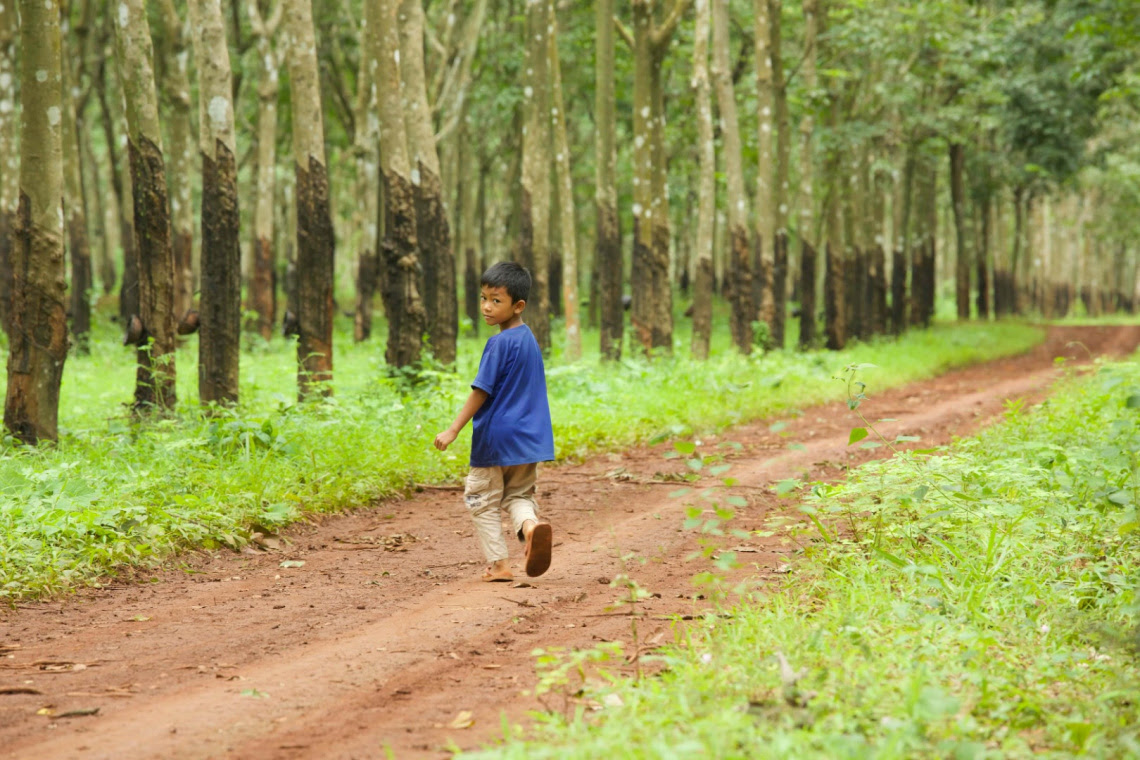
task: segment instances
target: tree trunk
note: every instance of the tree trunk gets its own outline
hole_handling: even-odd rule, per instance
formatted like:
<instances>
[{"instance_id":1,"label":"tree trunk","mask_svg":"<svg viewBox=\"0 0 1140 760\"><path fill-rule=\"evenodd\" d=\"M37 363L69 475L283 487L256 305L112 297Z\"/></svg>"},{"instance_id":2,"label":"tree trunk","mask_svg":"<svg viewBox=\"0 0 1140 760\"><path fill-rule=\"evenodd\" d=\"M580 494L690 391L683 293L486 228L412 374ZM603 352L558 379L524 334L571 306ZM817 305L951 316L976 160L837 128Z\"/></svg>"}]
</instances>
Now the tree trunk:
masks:
<instances>
[{"instance_id":1,"label":"tree trunk","mask_svg":"<svg viewBox=\"0 0 1140 760\"><path fill-rule=\"evenodd\" d=\"M115 36L120 78L125 99L137 252L138 326L132 319L127 328L128 339L137 346L138 366L135 394L135 408L139 410L172 408L176 402L174 294L174 266L170 232L170 219L164 160L153 69L153 51L144 0L124 0L118 7Z\"/></svg>"},{"instance_id":2,"label":"tree trunk","mask_svg":"<svg viewBox=\"0 0 1140 760\"><path fill-rule=\"evenodd\" d=\"M464 313L470 324L470 334L477 337L481 320L480 299L481 287L480 243L477 225L479 196L482 192L483 182L482 172L470 150L460 149L458 157L459 188L458 188L460 228L459 240L463 253L464 279ZM461 146L472 144L466 117L461 118L459 140Z\"/></svg>"},{"instance_id":3,"label":"tree trunk","mask_svg":"<svg viewBox=\"0 0 1140 760\"><path fill-rule=\"evenodd\" d=\"M709 54L710 0L696 0L695 7L694 55L692 85L695 94L698 135L697 140L699 166L696 253L696 271L693 296L691 353L694 359L708 359L712 329L713 263L712 255L715 207L716 171L715 145L711 111L708 63Z\"/></svg>"},{"instance_id":4,"label":"tree trunk","mask_svg":"<svg viewBox=\"0 0 1140 760\"><path fill-rule=\"evenodd\" d=\"M868 262L868 287L869 291L868 328L871 335L880 335L888 332L888 324L886 262L886 198L888 179L886 172L878 169L872 169L870 206L872 229Z\"/></svg>"},{"instance_id":5,"label":"tree trunk","mask_svg":"<svg viewBox=\"0 0 1140 760\"><path fill-rule=\"evenodd\" d=\"M193 134L191 124L191 91L188 72L189 43L186 28L175 9L173 0L162 0L160 4L164 21L164 35L162 77L162 97L167 102L169 117L169 170L167 174L170 194L173 252L175 272L175 290L174 303L175 319L184 324L193 306L194 284L192 259L194 215L191 177L194 165Z\"/></svg>"},{"instance_id":6,"label":"tree trunk","mask_svg":"<svg viewBox=\"0 0 1140 760\"><path fill-rule=\"evenodd\" d=\"M333 292L335 240L330 211L330 198L327 166L324 153L324 133L315 40L310 0L281 0L286 3L284 13L285 36L289 41L288 62L291 90L297 224L297 317L299 334L298 349L298 377L299 397L303 400L315 394L330 395L333 366Z\"/></svg>"},{"instance_id":7,"label":"tree trunk","mask_svg":"<svg viewBox=\"0 0 1140 760\"><path fill-rule=\"evenodd\" d=\"M133 222L133 213L130 209L130 204L125 205L124 184L129 184L129 179L124 183L124 177L118 157L113 124L113 117L107 94L107 55L101 55L92 82L100 105L100 119L106 148L110 182L115 201L107 204L109 214L107 222L108 233L99 263L99 275L104 295L110 295L114 290L117 278L111 231L117 217L119 245L124 249L124 262L128 245L133 254L134 241ZM129 221L130 235L125 241L123 236ZM103 51L106 47L105 40L101 40L98 48ZM120 317L122 312L122 306L120 302Z\"/></svg>"},{"instance_id":8,"label":"tree trunk","mask_svg":"<svg viewBox=\"0 0 1140 760\"><path fill-rule=\"evenodd\" d=\"M18 144L19 127L16 100L17 95L16 44L19 29L17 9L12 2L0 4L0 159L3 163L0 167L0 326L8 333L12 299L14 228L20 195Z\"/></svg>"},{"instance_id":9,"label":"tree trunk","mask_svg":"<svg viewBox=\"0 0 1140 760\"><path fill-rule=\"evenodd\" d=\"M772 185L771 203L774 211L774 240L772 246L772 307L771 340L772 346L778 349L784 349L787 314L788 230L789 167L792 135L787 104L787 84L783 66L781 29L782 0L767 0L768 8L770 46L769 51L772 73L772 84L776 139L775 172Z\"/></svg>"},{"instance_id":10,"label":"tree trunk","mask_svg":"<svg viewBox=\"0 0 1140 760\"><path fill-rule=\"evenodd\" d=\"M748 229L748 199L744 187L741 142L729 55L731 43L729 36L729 0L712 0L712 23L713 31L712 54L712 76L716 89L719 118L723 143L723 162L726 178L730 294L732 307L730 323L733 342L739 351L746 355L751 354L753 333L752 324L757 316L754 304L751 265L751 248Z\"/></svg>"},{"instance_id":11,"label":"tree trunk","mask_svg":"<svg viewBox=\"0 0 1140 760\"><path fill-rule=\"evenodd\" d=\"M560 60L557 41L558 22L552 1L549 8L551 36L549 41L552 101L551 114L559 205L559 226L562 258L561 275L563 314L566 333L566 345L562 356L568 361L575 361L581 357L581 344L578 287L578 249L576 235L577 230L569 147L567 135Z\"/></svg>"},{"instance_id":12,"label":"tree trunk","mask_svg":"<svg viewBox=\"0 0 1140 760\"><path fill-rule=\"evenodd\" d=\"M56 440L60 385L67 352L66 291L64 266L63 221L59 206L63 195L63 171L61 151L62 92L60 10L56 1L20 0L21 100L19 199L14 243L11 253L13 280L4 424L10 433L25 444Z\"/></svg>"},{"instance_id":13,"label":"tree trunk","mask_svg":"<svg viewBox=\"0 0 1140 760\"><path fill-rule=\"evenodd\" d=\"M954 142L949 145L950 185L957 248L956 254L955 284L957 315L959 320L968 320L970 315L970 238L971 234L967 214L964 182L965 168L965 146L959 142Z\"/></svg>"},{"instance_id":14,"label":"tree trunk","mask_svg":"<svg viewBox=\"0 0 1140 760\"><path fill-rule=\"evenodd\" d=\"M378 20L379 35L370 41L378 48L368 54L378 64L374 72L379 98L381 180L384 221L381 248L384 266L383 297L388 326L386 361L393 368L412 366L421 359L422 337L427 326L425 309L421 294L422 275L418 255L415 196L412 182L402 99L399 63L400 37L398 21L399 0L366 0L375 4L374 15Z\"/></svg>"},{"instance_id":15,"label":"tree trunk","mask_svg":"<svg viewBox=\"0 0 1140 760\"><path fill-rule=\"evenodd\" d=\"M977 204L979 228L977 238L978 243L977 254L975 260L977 281L976 308L978 318L984 320L989 319L990 309L990 292L989 270L990 248L992 233L992 201L988 197Z\"/></svg>"},{"instance_id":16,"label":"tree trunk","mask_svg":"<svg viewBox=\"0 0 1140 760\"><path fill-rule=\"evenodd\" d=\"M549 306L549 252L551 183L550 174L550 152L551 140L550 119L548 27L550 23L547 0L526 0L525 97L525 126L523 131L520 253L531 270L533 281L526 319L544 353L550 349Z\"/></svg>"},{"instance_id":17,"label":"tree trunk","mask_svg":"<svg viewBox=\"0 0 1140 760\"><path fill-rule=\"evenodd\" d=\"M799 345L801 349L811 348L816 343L816 251L812 240L814 236L813 210L814 200L813 173L813 143L814 119L810 111L803 116L800 125L801 148L800 211L799 235L801 240L800 280L800 296L801 318ZM803 7L805 18L804 46L805 52L801 65L804 87L810 92L816 88L817 0L804 0Z\"/></svg>"},{"instance_id":18,"label":"tree trunk","mask_svg":"<svg viewBox=\"0 0 1140 760\"><path fill-rule=\"evenodd\" d=\"M907 328L907 293L909 252L911 247L910 227L913 203L913 191L916 160L915 155L916 148L912 142L905 147L905 157L901 180L896 180L896 189L893 206L894 216L894 239L892 248L891 303L891 328L894 335L901 335Z\"/></svg>"},{"instance_id":19,"label":"tree trunk","mask_svg":"<svg viewBox=\"0 0 1140 760\"><path fill-rule=\"evenodd\" d=\"M357 243L357 299L354 321L354 341L360 342L370 339L372 330L373 300L379 278L380 262L377 248L379 241L379 123L378 119L379 95L376 84L375 73L380 63L372 57L380 48L378 7L376 3L365 3L362 29L360 68L358 77L354 140L354 149L356 161L356 204L353 217L353 225Z\"/></svg>"},{"instance_id":20,"label":"tree trunk","mask_svg":"<svg viewBox=\"0 0 1140 760\"><path fill-rule=\"evenodd\" d=\"M596 226L594 270L597 274L599 307L601 355L604 360L620 360L624 328L624 312L622 302L623 268L620 225L617 210L616 175L615 92L614 74L615 44L614 37L613 0L596 1L595 128L595 200ZM591 311L595 308L592 296Z\"/></svg>"},{"instance_id":21,"label":"tree trunk","mask_svg":"<svg viewBox=\"0 0 1140 760\"><path fill-rule=\"evenodd\" d=\"M277 110L280 58L274 41L280 23L282 6L279 0L270 18L262 19L254 2L249 5L258 54L257 93L258 97L256 195L254 214L254 235L252 273L249 286L250 309L256 313L256 331L266 341L271 339L276 318L276 260L274 227L276 192L276 174Z\"/></svg>"},{"instance_id":22,"label":"tree trunk","mask_svg":"<svg viewBox=\"0 0 1140 760\"><path fill-rule=\"evenodd\" d=\"M455 265L450 228L444 207L440 165L427 95L423 56L424 34L424 16L421 0L402 0L400 8L400 63L403 91L404 116L412 170L411 177L415 191L417 236L424 275L423 297L426 309L431 347L436 359L447 366L453 364L456 356L457 304ZM534 313L528 315L533 321Z\"/></svg>"},{"instance_id":23,"label":"tree trunk","mask_svg":"<svg viewBox=\"0 0 1140 760\"><path fill-rule=\"evenodd\" d=\"M202 173L200 330L198 380L200 401L204 404L232 404L238 401L241 328L241 287L240 222L237 191L232 76L220 0L190 0L191 28L195 29L194 48L199 67L199 138Z\"/></svg>"},{"instance_id":24,"label":"tree trunk","mask_svg":"<svg viewBox=\"0 0 1140 760\"><path fill-rule=\"evenodd\" d=\"M910 324L929 327L934 313L935 284L935 252L937 225L937 169L933 161L923 158L916 169L915 230L911 259L912 273L912 308L910 318Z\"/></svg>"},{"instance_id":25,"label":"tree trunk","mask_svg":"<svg viewBox=\"0 0 1140 760\"><path fill-rule=\"evenodd\" d=\"M843 201L841 197L848 192L842 157L838 145L833 145L828 151L826 166L827 198L825 204L824 218L826 229L825 258L825 281L824 298L826 347L830 350L841 350L845 346L849 334L847 281L849 265L847 251L852 241L843 239ZM828 126L832 134L838 134L840 121L840 94L833 84L829 92ZM826 33L825 12L826 7L821 0L816 4L820 12L820 25Z\"/></svg>"},{"instance_id":26,"label":"tree trunk","mask_svg":"<svg viewBox=\"0 0 1140 760\"><path fill-rule=\"evenodd\" d=\"M757 172L755 202L754 260L755 264L753 295L756 318L768 327L765 349L774 346L775 299L773 291L774 283L774 255L778 213L775 203L776 161L773 150L775 90L772 29L770 0L753 0L757 93Z\"/></svg>"},{"instance_id":27,"label":"tree trunk","mask_svg":"<svg viewBox=\"0 0 1140 760\"><path fill-rule=\"evenodd\" d=\"M70 308L71 316L71 331L78 354L88 354L91 323L90 293L90 250L84 201L81 159L76 121L78 113L75 94L79 92L70 63L77 58L68 42L69 23L65 12L60 36L64 51L73 53L63 57L61 66L63 99L62 104L61 142L64 184L64 206L66 213L67 247L71 262Z\"/></svg>"}]
</instances>

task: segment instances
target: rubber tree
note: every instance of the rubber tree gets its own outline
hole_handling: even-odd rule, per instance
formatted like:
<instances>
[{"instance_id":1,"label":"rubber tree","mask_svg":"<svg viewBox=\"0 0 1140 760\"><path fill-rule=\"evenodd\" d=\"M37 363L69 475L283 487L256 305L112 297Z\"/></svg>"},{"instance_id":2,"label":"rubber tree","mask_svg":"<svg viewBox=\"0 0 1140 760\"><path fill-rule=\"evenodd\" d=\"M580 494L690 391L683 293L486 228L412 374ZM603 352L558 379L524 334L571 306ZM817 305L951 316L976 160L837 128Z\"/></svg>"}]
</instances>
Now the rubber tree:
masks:
<instances>
[{"instance_id":1,"label":"rubber tree","mask_svg":"<svg viewBox=\"0 0 1140 760\"><path fill-rule=\"evenodd\" d=\"M708 64L709 54L710 0L696 0L695 9L693 74L691 84L694 91L698 132L697 140L699 165L696 246L696 272L693 293L691 354L695 359L708 359L712 327L713 274L713 235L715 219L716 163Z\"/></svg>"},{"instance_id":2,"label":"rubber tree","mask_svg":"<svg viewBox=\"0 0 1140 760\"><path fill-rule=\"evenodd\" d=\"M748 198L744 186L741 140L729 53L731 45L729 33L729 0L712 0L712 76L716 90L726 183L726 211L729 273L727 290L731 306L730 326L733 343L740 352L746 355L751 353L753 332L752 323L756 318L753 297L750 237L748 215Z\"/></svg>"},{"instance_id":3,"label":"rubber tree","mask_svg":"<svg viewBox=\"0 0 1140 760\"><path fill-rule=\"evenodd\" d=\"M317 394L330 395L333 369L333 293L335 240L331 217L328 170L325 158L322 108L311 0L284 0L283 21L291 88L292 122L292 145L295 175L297 311L299 396L302 400Z\"/></svg>"},{"instance_id":4,"label":"rubber tree","mask_svg":"<svg viewBox=\"0 0 1140 760\"><path fill-rule=\"evenodd\" d=\"M673 329L672 306L672 290L669 274L670 229L666 177L664 134L664 101L662 71L664 60L677 27L691 0L676 0L666 16L658 23L654 0L634 0L632 4L633 30L623 32L623 36L632 46L634 63L633 109L634 161L633 217L634 221L632 279L640 286L633 289L631 315L635 337L647 354L656 350L671 354Z\"/></svg>"},{"instance_id":5,"label":"rubber tree","mask_svg":"<svg viewBox=\"0 0 1140 760\"><path fill-rule=\"evenodd\" d=\"M799 124L800 142L800 176L799 235L801 244L800 253L800 324L799 345L801 349L811 348L817 340L816 307L816 275L817 255L814 243L814 138L815 120L810 102ZM817 50L818 0L803 0L803 12L805 17L804 50L800 73L803 79L803 86L810 98L817 86L816 60Z\"/></svg>"},{"instance_id":6,"label":"rubber tree","mask_svg":"<svg viewBox=\"0 0 1140 760\"><path fill-rule=\"evenodd\" d=\"M199 396L202 403L234 404L238 401L241 334L241 277L240 228L234 122L232 73L220 0L190 0L195 55L199 74L199 143L202 172L200 329L198 375Z\"/></svg>"},{"instance_id":7,"label":"rubber tree","mask_svg":"<svg viewBox=\"0 0 1140 760\"><path fill-rule=\"evenodd\" d=\"M379 278L380 257L377 248L379 240L379 104L379 95L373 73L377 63L367 52L377 50L377 42L368 38L380 34L376 3L366 3L361 27L362 51L358 76L354 121L355 127L353 149L356 166L355 205L353 215L353 232L356 239L356 278L357 300L354 316L354 341L361 342L370 339L372 330L373 301Z\"/></svg>"},{"instance_id":8,"label":"rubber tree","mask_svg":"<svg viewBox=\"0 0 1140 760\"><path fill-rule=\"evenodd\" d=\"M774 108L776 95L773 67L772 9L768 0L753 0L753 32L757 93L757 170L754 200L754 213L753 304L757 320L767 326L768 332L764 347L769 348L773 345L773 325L775 318L774 280L773 276L777 210L774 205L774 184L776 180L776 162L773 147L774 133L776 129Z\"/></svg>"},{"instance_id":9,"label":"rubber tree","mask_svg":"<svg viewBox=\"0 0 1140 760\"><path fill-rule=\"evenodd\" d=\"M526 42L524 48L524 122L522 142L520 237L520 257L531 272L533 281L526 319L543 351L549 351L551 345L550 332L549 274L551 203L551 136L548 38L550 21L547 0L526 0Z\"/></svg>"},{"instance_id":10,"label":"rubber tree","mask_svg":"<svg viewBox=\"0 0 1140 760\"><path fill-rule=\"evenodd\" d=\"M79 90L72 64L76 60L81 60L81 56L75 55L74 41L69 39L70 21L65 11L61 21L61 45L66 54L61 60L62 91L63 97L61 106L64 116L61 127L62 157L63 164L65 224L67 232L67 248L71 266L70 303L71 333L77 353L88 354L90 349L91 308L89 295L91 286L91 260L82 172L82 161L77 126L77 97Z\"/></svg>"},{"instance_id":11,"label":"rubber tree","mask_svg":"<svg viewBox=\"0 0 1140 760\"><path fill-rule=\"evenodd\" d=\"M430 106L428 102L424 57L424 16L422 0L402 0L400 7L400 73L402 81L403 108L416 204L417 238L424 275L423 298L426 310L429 337L435 358L447 366L455 362L458 310L454 256L450 228L444 206L440 162L435 139ZM532 328L538 315L530 315Z\"/></svg>"},{"instance_id":12,"label":"rubber tree","mask_svg":"<svg viewBox=\"0 0 1140 760\"><path fill-rule=\"evenodd\" d=\"M952 141L949 146L949 178L956 244L955 285L957 315L959 320L968 320L970 316L971 266L971 243L973 233L971 229L966 207L965 168L966 160L964 143L957 141Z\"/></svg>"},{"instance_id":13,"label":"rubber tree","mask_svg":"<svg viewBox=\"0 0 1140 760\"><path fill-rule=\"evenodd\" d=\"M774 126L776 133L776 150L771 198L771 203L774 210L774 240L772 246L772 281L771 286L772 304L771 339L773 347L782 349L785 345L787 306L788 247L790 160L792 134L788 109L787 80L784 70L782 40L782 0L767 0L770 44L768 54L771 63L774 118Z\"/></svg>"},{"instance_id":14,"label":"rubber tree","mask_svg":"<svg viewBox=\"0 0 1140 760\"><path fill-rule=\"evenodd\" d=\"M381 247L384 268L383 299L388 325L388 338L385 357L387 364L394 368L411 366L421 358L423 335L427 327L426 312L421 294L422 278L418 249L415 192L412 180L401 92L400 63L399 0L365 0L377 6L369 12L369 18L377 18L378 35L368 38L373 48L366 53L375 64L373 75L379 95L381 192L384 220Z\"/></svg>"},{"instance_id":15,"label":"rubber tree","mask_svg":"<svg viewBox=\"0 0 1140 760\"><path fill-rule=\"evenodd\" d=\"M257 82L257 165L254 216L252 271L249 280L249 307L255 314L255 330L266 341L272 337L276 314L276 266L274 221L276 190L277 132L280 55L275 42L282 17L283 5L279 0L273 7L268 18L263 19L256 2L248 3L252 31L258 55Z\"/></svg>"},{"instance_id":16,"label":"rubber tree","mask_svg":"<svg viewBox=\"0 0 1140 760\"><path fill-rule=\"evenodd\" d=\"M192 46L186 24L177 12L173 0L161 0L159 4L162 14L164 33L160 53L162 57L161 76L162 96L167 106L168 143L167 150L169 169L167 173L170 196L173 252L175 271L175 317L183 331L187 331L192 320L190 313L193 308L194 282L193 249L194 233L193 178L195 167L194 141L191 119L192 106L189 73L189 55Z\"/></svg>"},{"instance_id":17,"label":"rubber tree","mask_svg":"<svg viewBox=\"0 0 1140 760\"><path fill-rule=\"evenodd\" d=\"M12 263L13 231L19 200L19 117L17 107L17 74L15 70L17 41L19 32L18 13L14 2L0 4L0 327L7 331L11 307L13 267Z\"/></svg>"},{"instance_id":18,"label":"rubber tree","mask_svg":"<svg viewBox=\"0 0 1140 760\"><path fill-rule=\"evenodd\" d=\"M138 282L138 314L132 314L127 325L127 342L136 346L138 364L135 393L135 409L142 410L172 408L176 401L174 294L174 266L170 232L170 218L164 160L153 64L153 49L144 0L125 0L116 7L115 36L119 76L126 105L127 137L137 250Z\"/></svg>"},{"instance_id":19,"label":"rubber tree","mask_svg":"<svg viewBox=\"0 0 1140 760\"><path fill-rule=\"evenodd\" d=\"M564 102L560 59L557 38L558 23L554 3L550 2L548 13L550 19L549 54L551 89L551 117L555 167L558 186L560 239L562 252L562 287L563 315L566 333L566 343L563 354L565 360L574 361L581 357L581 341L579 317L577 230L569 145L566 124L566 111Z\"/></svg>"},{"instance_id":20,"label":"rubber tree","mask_svg":"<svg viewBox=\"0 0 1140 760\"><path fill-rule=\"evenodd\" d=\"M57 424L60 388L67 353L66 290L64 261L62 134L62 82L60 8L57 0L23 0L19 3L21 64L20 79L20 165L15 235L11 252L13 280L4 422L9 433L26 444L58 440Z\"/></svg>"},{"instance_id":21,"label":"rubber tree","mask_svg":"<svg viewBox=\"0 0 1140 760\"><path fill-rule=\"evenodd\" d=\"M620 223L617 209L616 162L615 91L614 71L615 53L614 0L598 0L595 4L596 21L595 106L595 240L594 268L598 279L597 297L600 302L600 348L603 359L615 361L621 358L624 329L624 312L622 302L623 262Z\"/></svg>"}]
</instances>

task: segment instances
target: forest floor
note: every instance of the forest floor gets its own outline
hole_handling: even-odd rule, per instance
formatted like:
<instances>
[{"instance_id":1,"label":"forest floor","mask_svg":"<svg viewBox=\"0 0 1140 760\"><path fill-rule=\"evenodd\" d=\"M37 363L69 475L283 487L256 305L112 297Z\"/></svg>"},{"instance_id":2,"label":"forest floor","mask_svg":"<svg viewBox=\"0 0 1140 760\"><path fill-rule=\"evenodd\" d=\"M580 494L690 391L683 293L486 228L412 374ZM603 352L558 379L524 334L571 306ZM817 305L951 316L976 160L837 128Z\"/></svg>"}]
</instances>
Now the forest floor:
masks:
<instances>
[{"instance_id":1,"label":"forest floor","mask_svg":"<svg viewBox=\"0 0 1140 760\"><path fill-rule=\"evenodd\" d=\"M684 559L696 546L694 534L682 530L685 502L671 496L684 459L666 459L669 443L542 469L539 482L540 510L555 525L555 562L546 576L529 580L516 568L516 584L486 584L476 579L482 566L459 488L425 488L411 499L387 502L292 527L262 550L201 552L185 555L164 571L146 573L62 598L0 610L0 758L353 758L449 756L448 747L476 748L502 735L503 720L526 724L528 711L544 707L533 697L535 647L590 647L601 641L622 641L631 651L629 617L611 608L620 591L608 585L630 553L648 561L626 569L653 597L642 603L641 642L653 642L701 604L690 581L698 568ZM1140 326L1122 327L1050 327L1046 341L1032 351L877 394L872 379L862 410L887 436L914 435L924 449L973 433L1001 416L1006 400L1041 401L1061 374L1054 357L1068 356L1067 366L1088 363L1091 356L1123 357L1140 346ZM768 517L794 508L794 500L777 498L770 487L782 479L827 480L890 450L848 447L850 429L863 424L841 403L801 410L776 434L767 419L701 438L701 451L726 453L746 507L738 509L734 528L762 529ZM753 536L735 549L761 579L794 568L794 553L776 539ZM727 440L741 448L716 448Z\"/></svg>"}]
</instances>

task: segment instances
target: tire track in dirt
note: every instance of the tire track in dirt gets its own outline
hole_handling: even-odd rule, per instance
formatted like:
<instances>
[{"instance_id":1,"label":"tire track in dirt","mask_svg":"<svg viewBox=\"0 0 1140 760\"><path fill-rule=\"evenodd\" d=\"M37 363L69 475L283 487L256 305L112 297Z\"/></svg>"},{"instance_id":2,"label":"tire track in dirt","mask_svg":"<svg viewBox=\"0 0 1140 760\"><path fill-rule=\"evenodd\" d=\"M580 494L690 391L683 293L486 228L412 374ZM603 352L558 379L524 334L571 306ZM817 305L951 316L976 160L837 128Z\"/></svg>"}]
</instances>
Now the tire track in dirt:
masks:
<instances>
[{"instance_id":1,"label":"tire track in dirt","mask_svg":"<svg viewBox=\"0 0 1140 760\"><path fill-rule=\"evenodd\" d=\"M533 647L585 647L606 639L630 643L629 619L610 609L619 592L605 584L622 569L618 556L636 554L629 573L657 596L643 603L642 641L671 637L670 615L699 610L690 581L697 568L682 559L693 549L693 537L681 530L684 503L668 497L676 484L651 482L680 467L657 446L597 458L582 464L545 469L540 478L542 509L555 525L557 548L552 572L521 588L473 580L481 564L459 493L431 488L406 501L391 502L291 529L284 551L197 554L186 557L182 567L68 598L0 612L0 688L28 688L41 693L0 695L0 758L361 758L382 756L386 746L398 757L438 757L449 741L468 749L498 736L501 715L518 722L542 704L525 693L534 687ZM1046 343L1028 354L949 373L933 380L875 394L862 408L870 419L895 418L881 427L885 435L920 435L923 448L971 433L999 416L1008 397L1039 402L1059 375L1054 356L1125 355L1140 345L1140 327L1051 328ZM841 403L806 410L777 435L762 421L704 438L705 449L727 439L743 445L731 460L749 506L738 511L737 526L758 529L767 517L784 508L766 487L786 477L836 478L852 465L890 452L846 447L850 428L860 424ZM789 549L754 538L747 558L761 577L775 574ZM58 713L99 707L98 715L69 718L36 715L47 704ZM474 724L466 728L448 727L461 710L471 711ZM606 476L619 468L628 481ZM1067 345L1077 339L1089 350Z\"/></svg>"}]
</instances>

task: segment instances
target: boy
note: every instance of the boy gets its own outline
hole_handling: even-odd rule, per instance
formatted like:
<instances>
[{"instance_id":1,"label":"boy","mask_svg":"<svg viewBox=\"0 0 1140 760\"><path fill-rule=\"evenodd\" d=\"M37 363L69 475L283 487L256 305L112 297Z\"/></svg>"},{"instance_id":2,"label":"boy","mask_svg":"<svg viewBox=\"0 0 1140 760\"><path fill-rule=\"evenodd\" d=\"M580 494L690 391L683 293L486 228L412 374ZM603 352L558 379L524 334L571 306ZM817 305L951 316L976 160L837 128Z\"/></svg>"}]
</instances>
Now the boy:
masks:
<instances>
[{"instance_id":1,"label":"boy","mask_svg":"<svg viewBox=\"0 0 1140 760\"><path fill-rule=\"evenodd\" d=\"M525 571L531 578L543 574L550 566L552 547L552 527L537 518L534 498L537 463L554 460L554 445L542 355L534 335L521 318L532 283L530 272L514 262L500 262L490 267L481 278L481 313L487 325L499 325L500 333L488 339L470 395L450 427L436 436L433 444L441 451L446 450L469 420L473 420L470 469L465 488L465 500L474 521L480 545L489 565L481 576L484 581L510 581L512 577L508 562L508 549L502 534L500 509L505 508L510 516L515 534L526 543Z\"/></svg>"}]
</instances>

